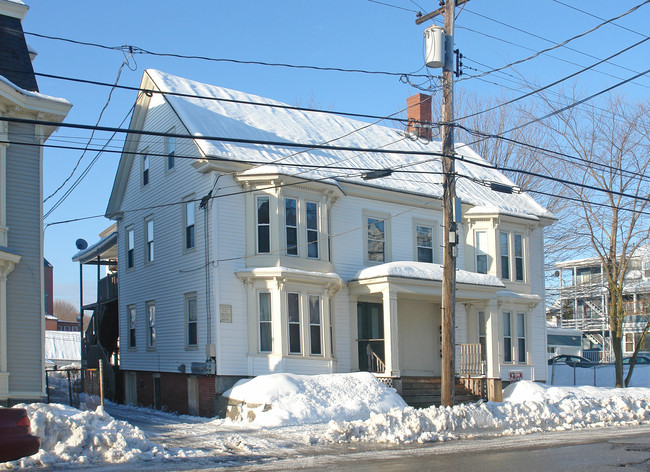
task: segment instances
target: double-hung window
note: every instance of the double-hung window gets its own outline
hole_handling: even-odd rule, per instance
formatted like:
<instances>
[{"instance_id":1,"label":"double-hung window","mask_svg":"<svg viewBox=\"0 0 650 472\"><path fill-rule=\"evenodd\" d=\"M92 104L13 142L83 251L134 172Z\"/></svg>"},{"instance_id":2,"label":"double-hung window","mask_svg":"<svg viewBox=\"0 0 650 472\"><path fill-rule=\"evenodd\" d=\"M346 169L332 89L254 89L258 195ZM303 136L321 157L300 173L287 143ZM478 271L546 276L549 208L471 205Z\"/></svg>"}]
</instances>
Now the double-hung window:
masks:
<instances>
[{"instance_id":1,"label":"double-hung window","mask_svg":"<svg viewBox=\"0 0 650 472\"><path fill-rule=\"evenodd\" d=\"M509 363L513 362L512 353L513 349L512 340L512 327L511 312L503 312L503 335L504 357L504 362Z\"/></svg>"},{"instance_id":2,"label":"double-hung window","mask_svg":"<svg viewBox=\"0 0 650 472\"><path fill-rule=\"evenodd\" d=\"M319 248L318 241L319 223L318 204L314 202L306 202L306 225L307 247L307 258L319 258Z\"/></svg>"},{"instance_id":3,"label":"double-hung window","mask_svg":"<svg viewBox=\"0 0 650 472\"><path fill-rule=\"evenodd\" d=\"M525 364L527 360L526 351L526 317L525 313L517 313L517 362Z\"/></svg>"},{"instance_id":4,"label":"double-hung window","mask_svg":"<svg viewBox=\"0 0 650 472\"><path fill-rule=\"evenodd\" d=\"M153 219L146 219L145 222L145 239L146 243L145 248L146 262L154 262L154 223Z\"/></svg>"},{"instance_id":5,"label":"double-hung window","mask_svg":"<svg viewBox=\"0 0 650 472\"><path fill-rule=\"evenodd\" d=\"M297 206L297 200L293 198L285 198L285 225L286 247L286 255L298 256L298 229Z\"/></svg>"},{"instance_id":6,"label":"double-hung window","mask_svg":"<svg viewBox=\"0 0 650 472\"><path fill-rule=\"evenodd\" d=\"M146 302L147 323L147 348L155 348L156 344L156 325L155 323L156 319L155 312L156 308L155 306L155 302L151 301Z\"/></svg>"},{"instance_id":7,"label":"double-hung window","mask_svg":"<svg viewBox=\"0 0 650 472\"><path fill-rule=\"evenodd\" d=\"M183 217L184 227L184 249L191 249L195 247L195 201L188 201L183 204L184 213Z\"/></svg>"},{"instance_id":8,"label":"double-hung window","mask_svg":"<svg viewBox=\"0 0 650 472\"><path fill-rule=\"evenodd\" d=\"M476 273L488 274L488 254L487 231L475 231L475 242L476 264Z\"/></svg>"},{"instance_id":9,"label":"double-hung window","mask_svg":"<svg viewBox=\"0 0 650 472\"><path fill-rule=\"evenodd\" d=\"M197 302L197 297L196 293L185 294L186 329L186 345L189 347L193 347L198 345L198 325Z\"/></svg>"},{"instance_id":10,"label":"double-hung window","mask_svg":"<svg viewBox=\"0 0 650 472\"><path fill-rule=\"evenodd\" d=\"M165 136L165 144L166 166L168 171L173 169L175 166L175 137L171 136ZM168 132L173 133L173 129Z\"/></svg>"},{"instance_id":11,"label":"double-hung window","mask_svg":"<svg viewBox=\"0 0 650 472\"><path fill-rule=\"evenodd\" d=\"M385 262L386 258L385 257L385 220L373 217L367 217L367 259L371 262Z\"/></svg>"},{"instance_id":12,"label":"double-hung window","mask_svg":"<svg viewBox=\"0 0 650 472\"><path fill-rule=\"evenodd\" d=\"M514 234L514 250L515 272L515 281L524 281L524 272L523 249L523 239L522 235L518 234Z\"/></svg>"},{"instance_id":13,"label":"double-hung window","mask_svg":"<svg viewBox=\"0 0 650 472\"><path fill-rule=\"evenodd\" d=\"M259 324L259 352L272 352L272 329L271 306L271 294L268 292L261 292L258 294Z\"/></svg>"},{"instance_id":14,"label":"double-hung window","mask_svg":"<svg viewBox=\"0 0 650 472\"><path fill-rule=\"evenodd\" d=\"M501 278L508 280L510 279L510 267L509 244L509 233L505 232L500 232L500 245L501 267Z\"/></svg>"},{"instance_id":15,"label":"double-hung window","mask_svg":"<svg viewBox=\"0 0 650 472\"><path fill-rule=\"evenodd\" d=\"M256 214L257 236L257 253L270 253L270 209L269 207L270 201L268 196L257 196L256 201Z\"/></svg>"},{"instance_id":16,"label":"double-hung window","mask_svg":"<svg viewBox=\"0 0 650 472\"><path fill-rule=\"evenodd\" d=\"M288 330L289 338L289 354L302 354L301 344L300 303L300 293L288 293L287 296Z\"/></svg>"},{"instance_id":17,"label":"double-hung window","mask_svg":"<svg viewBox=\"0 0 650 472\"><path fill-rule=\"evenodd\" d=\"M127 257L127 268L134 268L134 253L135 247L134 232L134 228L128 228L126 237Z\"/></svg>"},{"instance_id":18,"label":"double-hung window","mask_svg":"<svg viewBox=\"0 0 650 472\"><path fill-rule=\"evenodd\" d=\"M136 312L136 305L129 305L127 308L129 328L129 338L128 348L136 348L136 325L137 321Z\"/></svg>"},{"instance_id":19,"label":"double-hung window","mask_svg":"<svg viewBox=\"0 0 650 472\"><path fill-rule=\"evenodd\" d=\"M309 295L309 319L310 341L310 355L322 355L322 323L320 301L320 297L317 295Z\"/></svg>"},{"instance_id":20,"label":"double-hung window","mask_svg":"<svg viewBox=\"0 0 650 472\"><path fill-rule=\"evenodd\" d=\"M433 228L429 226L416 225L416 237L417 259L418 262L426 262L431 263L434 261L433 252Z\"/></svg>"},{"instance_id":21,"label":"double-hung window","mask_svg":"<svg viewBox=\"0 0 650 472\"><path fill-rule=\"evenodd\" d=\"M148 149L143 152L142 161L142 187L149 185L150 175L150 158L148 154Z\"/></svg>"}]
</instances>

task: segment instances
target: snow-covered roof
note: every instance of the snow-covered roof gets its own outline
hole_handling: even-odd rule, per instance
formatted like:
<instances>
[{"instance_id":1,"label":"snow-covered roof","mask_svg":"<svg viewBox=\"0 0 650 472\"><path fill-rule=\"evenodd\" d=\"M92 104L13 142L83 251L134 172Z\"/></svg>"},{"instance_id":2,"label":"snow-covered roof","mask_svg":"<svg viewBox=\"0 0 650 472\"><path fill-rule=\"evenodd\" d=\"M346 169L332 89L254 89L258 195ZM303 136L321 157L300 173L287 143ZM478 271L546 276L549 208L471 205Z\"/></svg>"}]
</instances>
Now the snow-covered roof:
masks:
<instances>
[{"instance_id":1,"label":"snow-covered roof","mask_svg":"<svg viewBox=\"0 0 650 472\"><path fill-rule=\"evenodd\" d=\"M407 137L403 131L378 124L373 125L343 116L276 107L286 105L271 99L190 80L155 70L144 72L160 91L185 94L164 96L192 136L220 137L269 142L306 143L306 148L289 148L271 144L263 145L199 139L195 142L206 156L275 166L283 174L300 176L307 179L328 179L436 198L442 198L441 162L439 155L413 155L408 152L442 153L441 142L425 142ZM515 185L464 144L456 143L456 171L462 178L457 179L457 193L463 202L473 205L489 205L500 212L528 218L553 218L552 214L526 194L506 194L496 192L476 181L496 182L509 186ZM331 145L368 149L403 150L406 154L389 154L381 151L363 152L323 149L309 149L308 144L326 144ZM361 174L368 169L398 168L412 172L394 172L390 176L369 181L363 180ZM264 105L251 105L243 102L256 102ZM354 170L334 169L341 166ZM323 166L319 168L306 167L314 165Z\"/></svg>"},{"instance_id":2,"label":"snow-covered roof","mask_svg":"<svg viewBox=\"0 0 650 472\"><path fill-rule=\"evenodd\" d=\"M362 269L350 280L361 280L382 277L394 277L435 281L442 281L443 275L443 269L440 264L409 261L399 261L386 263ZM456 273L456 282L466 284L491 286L496 287L505 287L501 280L495 276L471 272L457 268Z\"/></svg>"}]
</instances>

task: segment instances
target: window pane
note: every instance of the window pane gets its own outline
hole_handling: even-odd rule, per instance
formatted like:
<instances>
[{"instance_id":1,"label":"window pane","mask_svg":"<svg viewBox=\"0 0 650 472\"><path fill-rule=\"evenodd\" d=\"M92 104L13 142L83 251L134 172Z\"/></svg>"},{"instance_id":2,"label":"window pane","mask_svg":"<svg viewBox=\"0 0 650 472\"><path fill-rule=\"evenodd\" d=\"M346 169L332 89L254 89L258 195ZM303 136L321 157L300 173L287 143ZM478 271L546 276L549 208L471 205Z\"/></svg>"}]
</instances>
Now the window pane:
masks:
<instances>
[{"instance_id":1,"label":"window pane","mask_svg":"<svg viewBox=\"0 0 650 472\"><path fill-rule=\"evenodd\" d=\"M198 320L197 319L197 300L194 298L188 298L187 303L188 301L188 319L190 322Z\"/></svg>"},{"instance_id":2,"label":"window pane","mask_svg":"<svg viewBox=\"0 0 650 472\"><path fill-rule=\"evenodd\" d=\"M260 352L272 352L272 342L271 327L271 323L261 323L260 326Z\"/></svg>"},{"instance_id":3,"label":"window pane","mask_svg":"<svg viewBox=\"0 0 650 472\"><path fill-rule=\"evenodd\" d=\"M185 207L186 213L186 224L187 226L194 225L195 223L195 201L191 201L186 203Z\"/></svg>"},{"instance_id":4,"label":"window pane","mask_svg":"<svg viewBox=\"0 0 650 472\"><path fill-rule=\"evenodd\" d=\"M313 355L322 355L321 330L321 323L320 300L319 296L310 295L309 300L310 333L310 353Z\"/></svg>"},{"instance_id":5,"label":"window pane","mask_svg":"<svg viewBox=\"0 0 650 472\"><path fill-rule=\"evenodd\" d=\"M322 355L321 336L321 329L320 325L316 326L310 326L311 354L314 355Z\"/></svg>"},{"instance_id":6,"label":"window pane","mask_svg":"<svg viewBox=\"0 0 650 472\"><path fill-rule=\"evenodd\" d=\"M477 273L487 274L487 255L477 255Z\"/></svg>"},{"instance_id":7,"label":"window pane","mask_svg":"<svg viewBox=\"0 0 650 472\"><path fill-rule=\"evenodd\" d=\"M433 262L433 228L431 227L416 225L416 232L417 256L419 262Z\"/></svg>"},{"instance_id":8,"label":"window pane","mask_svg":"<svg viewBox=\"0 0 650 472\"><path fill-rule=\"evenodd\" d=\"M306 221L308 229L313 229L318 230L318 208L316 203L310 202L306 202Z\"/></svg>"},{"instance_id":9,"label":"window pane","mask_svg":"<svg viewBox=\"0 0 650 472\"><path fill-rule=\"evenodd\" d=\"M186 227L186 232L185 236L186 242L186 249L190 249L194 247L195 243L194 227L193 225L191 226Z\"/></svg>"},{"instance_id":10,"label":"window pane","mask_svg":"<svg viewBox=\"0 0 650 472\"><path fill-rule=\"evenodd\" d=\"M512 362L512 342L511 338L505 338L504 341L504 362Z\"/></svg>"},{"instance_id":11,"label":"window pane","mask_svg":"<svg viewBox=\"0 0 650 472\"><path fill-rule=\"evenodd\" d=\"M517 281L524 281L523 253L523 241L521 235L515 234L514 237L514 247L516 278Z\"/></svg>"},{"instance_id":12,"label":"window pane","mask_svg":"<svg viewBox=\"0 0 650 472\"><path fill-rule=\"evenodd\" d=\"M524 281L523 268L523 259L519 258L516 258L515 260L516 276L516 280L520 281Z\"/></svg>"},{"instance_id":13,"label":"window pane","mask_svg":"<svg viewBox=\"0 0 650 472\"><path fill-rule=\"evenodd\" d=\"M504 324L504 336L511 336L511 318L510 313L507 312L503 314Z\"/></svg>"},{"instance_id":14,"label":"window pane","mask_svg":"<svg viewBox=\"0 0 650 472\"><path fill-rule=\"evenodd\" d=\"M320 297L316 296L309 296L309 301L310 324L321 324L320 307Z\"/></svg>"},{"instance_id":15,"label":"window pane","mask_svg":"<svg viewBox=\"0 0 650 472\"><path fill-rule=\"evenodd\" d=\"M268 226L258 226L258 253L270 253L270 230Z\"/></svg>"},{"instance_id":16,"label":"window pane","mask_svg":"<svg viewBox=\"0 0 650 472\"><path fill-rule=\"evenodd\" d=\"M296 199L291 199L287 198L285 201L285 219L286 225L291 226L297 226Z\"/></svg>"},{"instance_id":17,"label":"window pane","mask_svg":"<svg viewBox=\"0 0 650 472\"><path fill-rule=\"evenodd\" d=\"M197 336L197 324L195 323L192 323L188 324L188 345L197 345L198 343Z\"/></svg>"},{"instance_id":18,"label":"window pane","mask_svg":"<svg viewBox=\"0 0 650 472\"><path fill-rule=\"evenodd\" d=\"M518 340L518 362L521 363L526 363L526 340L523 338L519 339Z\"/></svg>"},{"instance_id":19,"label":"window pane","mask_svg":"<svg viewBox=\"0 0 650 472\"><path fill-rule=\"evenodd\" d=\"M515 257L522 257L523 253L522 244L522 236L518 234L514 234L514 245Z\"/></svg>"},{"instance_id":20,"label":"window pane","mask_svg":"<svg viewBox=\"0 0 650 472\"><path fill-rule=\"evenodd\" d=\"M500 234L500 242L501 264L501 277L504 279L509 279L509 254L508 233L502 232Z\"/></svg>"},{"instance_id":21,"label":"window pane","mask_svg":"<svg viewBox=\"0 0 650 472\"><path fill-rule=\"evenodd\" d=\"M318 235L317 231L313 230L307 230L308 250L308 258L319 258L318 241Z\"/></svg>"},{"instance_id":22,"label":"window pane","mask_svg":"<svg viewBox=\"0 0 650 472\"><path fill-rule=\"evenodd\" d=\"M299 316L300 318L299 309L299 294L295 293L288 293L288 316L289 322L299 322Z\"/></svg>"},{"instance_id":23,"label":"window pane","mask_svg":"<svg viewBox=\"0 0 650 472\"><path fill-rule=\"evenodd\" d=\"M478 315L478 321L479 325L478 330L479 332L479 336L486 336L486 319L485 312L479 310Z\"/></svg>"},{"instance_id":24,"label":"window pane","mask_svg":"<svg viewBox=\"0 0 650 472\"><path fill-rule=\"evenodd\" d=\"M287 227L286 230L287 248L286 250L289 255L298 255L297 238L297 228Z\"/></svg>"},{"instance_id":25,"label":"window pane","mask_svg":"<svg viewBox=\"0 0 650 472\"><path fill-rule=\"evenodd\" d=\"M432 263L433 261L433 251L431 248L427 248L419 247L417 250L418 257L418 261L421 262L425 262Z\"/></svg>"},{"instance_id":26,"label":"window pane","mask_svg":"<svg viewBox=\"0 0 650 472\"><path fill-rule=\"evenodd\" d=\"M293 354L300 354L301 352L300 327L300 325L296 323L290 323L289 326L289 352Z\"/></svg>"},{"instance_id":27,"label":"window pane","mask_svg":"<svg viewBox=\"0 0 650 472\"><path fill-rule=\"evenodd\" d=\"M271 310L270 293L264 292L259 294L259 303L260 317L260 321L271 321Z\"/></svg>"},{"instance_id":28,"label":"window pane","mask_svg":"<svg viewBox=\"0 0 650 472\"><path fill-rule=\"evenodd\" d=\"M522 337L521 338L525 337L525 314L519 312L518 317L518 322L517 326L518 332L518 337Z\"/></svg>"},{"instance_id":29,"label":"window pane","mask_svg":"<svg viewBox=\"0 0 650 472\"><path fill-rule=\"evenodd\" d=\"M258 224L269 224L270 220L269 219L269 197L258 197L257 202L257 212L258 218L257 220Z\"/></svg>"},{"instance_id":30,"label":"window pane","mask_svg":"<svg viewBox=\"0 0 650 472\"><path fill-rule=\"evenodd\" d=\"M476 270L477 272L487 274L488 270L487 241L487 233L484 231L475 231Z\"/></svg>"}]
</instances>

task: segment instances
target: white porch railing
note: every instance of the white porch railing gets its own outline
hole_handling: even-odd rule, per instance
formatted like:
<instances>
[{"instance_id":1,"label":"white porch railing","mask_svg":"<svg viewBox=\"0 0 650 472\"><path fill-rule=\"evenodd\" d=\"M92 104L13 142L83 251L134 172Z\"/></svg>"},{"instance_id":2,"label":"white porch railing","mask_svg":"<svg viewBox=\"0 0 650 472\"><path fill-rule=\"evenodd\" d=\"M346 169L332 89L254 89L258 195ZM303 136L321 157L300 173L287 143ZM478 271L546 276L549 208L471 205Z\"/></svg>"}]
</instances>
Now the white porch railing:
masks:
<instances>
[{"instance_id":1,"label":"white porch railing","mask_svg":"<svg viewBox=\"0 0 650 472\"><path fill-rule=\"evenodd\" d=\"M486 376L486 362L482 360L481 345L480 343L470 343L468 344L459 344L459 367L458 372L460 375L473 376Z\"/></svg>"}]
</instances>

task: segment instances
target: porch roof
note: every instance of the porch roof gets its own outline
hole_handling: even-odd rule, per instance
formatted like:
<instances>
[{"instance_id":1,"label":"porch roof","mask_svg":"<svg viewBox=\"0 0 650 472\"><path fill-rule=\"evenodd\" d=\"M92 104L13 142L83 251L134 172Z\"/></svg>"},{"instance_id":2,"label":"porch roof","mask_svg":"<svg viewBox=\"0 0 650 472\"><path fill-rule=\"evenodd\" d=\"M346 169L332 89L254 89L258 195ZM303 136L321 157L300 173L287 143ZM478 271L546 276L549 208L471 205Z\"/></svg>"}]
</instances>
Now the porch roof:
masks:
<instances>
[{"instance_id":1,"label":"porch roof","mask_svg":"<svg viewBox=\"0 0 650 472\"><path fill-rule=\"evenodd\" d=\"M83 250L81 250L74 255L72 259L74 262L87 263L94 261L98 256L102 260L117 260L117 243L118 233L115 231L103 237L96 243Z\"/></svg>"},{"instance_id":2,"label":"porch roof","mask_svg":"<svg viewBox=\"0 0 650 472\"><path fill-rule=\"evenodd\" d=\"M443 277L443 269L440 264L410 261L398 261L386 263L371 267L365 268L358 272L349 282L358 281L382 277L394 277L406 279L414 279L441 282ZM476 285L491 287L506 288L501 280L495 276L471 272L460 269L456 269L456 282L461 284Z\"/></svg>"}]
</instances>

